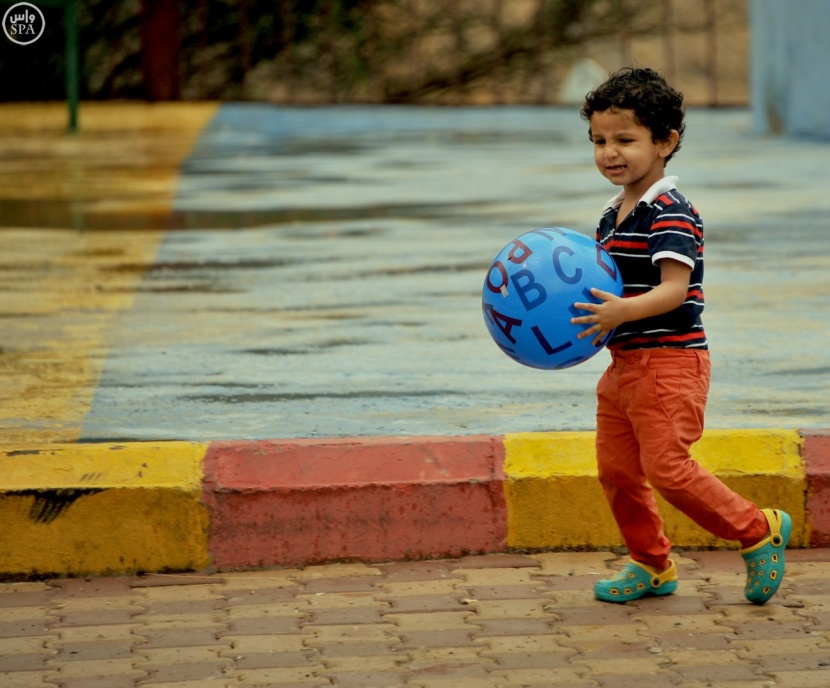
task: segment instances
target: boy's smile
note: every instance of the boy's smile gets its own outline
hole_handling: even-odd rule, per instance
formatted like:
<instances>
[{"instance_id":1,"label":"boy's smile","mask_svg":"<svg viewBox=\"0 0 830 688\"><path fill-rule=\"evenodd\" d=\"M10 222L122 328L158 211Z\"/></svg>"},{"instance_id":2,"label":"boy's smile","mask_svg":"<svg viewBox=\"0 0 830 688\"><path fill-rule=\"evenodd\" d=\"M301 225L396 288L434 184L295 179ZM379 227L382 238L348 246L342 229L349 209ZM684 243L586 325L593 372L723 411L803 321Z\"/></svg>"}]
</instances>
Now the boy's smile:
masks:
<instances>
[{"instance_id":1,"label":"boy's smile","mask_svg":"<svg viewBox=\"0 0 830 688\"><path fill-rule=\"evenodd\" d=\"M677 133L673 131L671 137L665 141L653 141L651 130L639 123L631 110L610 109L593 113L590 118L590 136L594 146L595 162L600 172L615 185L624 187L626 196L638 198L651 186L664 175L665 159L674 148L677 142Z\"/></svg>"}]
</instances>

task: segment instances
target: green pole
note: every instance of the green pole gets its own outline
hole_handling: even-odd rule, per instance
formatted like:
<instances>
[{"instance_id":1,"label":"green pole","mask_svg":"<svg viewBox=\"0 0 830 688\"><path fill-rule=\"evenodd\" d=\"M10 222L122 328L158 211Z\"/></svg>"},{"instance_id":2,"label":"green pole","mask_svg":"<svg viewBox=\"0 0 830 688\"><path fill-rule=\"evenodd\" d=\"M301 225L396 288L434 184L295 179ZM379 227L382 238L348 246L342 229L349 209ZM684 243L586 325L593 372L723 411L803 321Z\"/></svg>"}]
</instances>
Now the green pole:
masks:
<instances>
[{"instance_id":1,"label":"green pole","mask_svg":"<svg viewBox=\"0 0 830 688\"><path fill-rule=\"evenodd\" d=\"M79 76L78 33L78 11L77 0L67 0L64 10L64 17L66 41L66 85L69 110L69 131L73 133L77 131L78 125Z\"/></svg>"}]
</instances>

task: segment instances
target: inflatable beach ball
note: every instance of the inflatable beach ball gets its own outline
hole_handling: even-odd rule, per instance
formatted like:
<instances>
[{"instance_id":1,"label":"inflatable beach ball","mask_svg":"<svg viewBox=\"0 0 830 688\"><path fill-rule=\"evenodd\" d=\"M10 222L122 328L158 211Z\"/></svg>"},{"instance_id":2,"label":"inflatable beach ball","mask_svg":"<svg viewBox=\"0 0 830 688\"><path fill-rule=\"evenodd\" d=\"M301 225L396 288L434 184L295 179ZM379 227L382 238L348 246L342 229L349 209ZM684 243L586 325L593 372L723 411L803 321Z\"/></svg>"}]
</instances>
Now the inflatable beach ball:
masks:
<instances>
[{"instance_id":1,"label":"inflatable beach ball","mask_svg":"<svg viewBox=\"0 0 830 688\"><path fill-rule=\"evenodd\" d=\"M594 336L577 340L577 335L589 326L572 324L571 318L590 313L574 308L576 302L601 302L589 292L592 287L622 296L622 280L614 260L602 246L591 237L570 229L550 226L523 234L506 245L496 257L487 272L482 291L482 307L485 323L492 338L505 354L523 365L543 369L565 369L586 361L601 350L611 335L606 336L599 346L593 344Z\"/></svg>"}]
</instances>

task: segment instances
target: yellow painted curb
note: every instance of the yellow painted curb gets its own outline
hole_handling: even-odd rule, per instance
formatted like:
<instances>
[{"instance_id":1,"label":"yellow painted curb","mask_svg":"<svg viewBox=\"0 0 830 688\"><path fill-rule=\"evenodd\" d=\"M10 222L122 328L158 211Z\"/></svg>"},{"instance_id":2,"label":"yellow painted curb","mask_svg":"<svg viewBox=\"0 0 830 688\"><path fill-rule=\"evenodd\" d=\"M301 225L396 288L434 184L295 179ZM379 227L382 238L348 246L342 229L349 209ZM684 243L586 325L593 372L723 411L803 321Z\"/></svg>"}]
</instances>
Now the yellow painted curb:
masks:
<instances>
[{"instance_id":1,"label":"yellow painted curb","mask_svg":"<svg viewBox=\"0 0 830 688\"><path fill-rule=\"evenodd\" d=\"M201 500L202 461L208 445L188 442L23 446L0 450L0 576L25 577L48 575L122 574L143 571L204 569L210 562L208 547L209 516Z\"/></svg>"},{"instance_id":2,"label":"yellow painted curb","mask_svg":"<svg viewBox=\"0 0 830 688\"><path fill-rule=\"evenodd\" d=\"M508 545L512 548L594 549L623 545L621 538L597 478L593 432L565 432L561 433L519 433L505 435L505 492L508 514ZM809 536L805 513L806 477L800 454L802 441L796 430L710 430L693 449L693 457L733 489L759 505L784 509L793 519L792 547L807 546ZM713 537L658 497L667 535L677 547L735 547L737 543L728 543Z\"/></svg>"}]
</instances>

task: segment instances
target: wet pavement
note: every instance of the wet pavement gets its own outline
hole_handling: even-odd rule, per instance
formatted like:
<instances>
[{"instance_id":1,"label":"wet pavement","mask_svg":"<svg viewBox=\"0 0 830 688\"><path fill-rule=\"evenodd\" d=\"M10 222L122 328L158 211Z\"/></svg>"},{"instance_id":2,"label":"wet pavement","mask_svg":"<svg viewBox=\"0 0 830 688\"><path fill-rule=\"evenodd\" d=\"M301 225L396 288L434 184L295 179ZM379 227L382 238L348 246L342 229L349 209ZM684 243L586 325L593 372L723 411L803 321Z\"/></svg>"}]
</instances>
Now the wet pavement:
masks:
<instances>
[{"instance_id":1,"label":"wet pavement","mask_svg":"<svg viewBox=\"0 0 830 688\"><path fill-rule=\"evenodd\" d=\"M11 325L3 351L26 360L78 348L91 327L81 316L108 314L96 327L95 345L72 364L90 368L82 384L54 379L46 399L58 388L82 403L69 419L58 407L45 416L4 410L6 440L103 441L401 435L454 435L593 428L594 382L607 362L606 353L565 372L528 370L505 357L489 338L480 311L481 286L488 263L510 239L533 228L558 224L590 233L612 188L595 170L584 124L572 109L530 108L449 109L351 107L292 109L227 104L208 123L186 130L196 143L182 161L165 211L156 178L146 179L163 141L176 136L176 123L146 133L109 131L100 150L66 151L70 143L38 148L42 167L50 156L73 161L82 187L65 185L33 203L24 184L5 191L2 240L6 293L2 315ZM668 170L701 211L707 226L706 325L713 351L714 375L707 418L709 427L820 427L828 425L826 395L830 358L827 347L830 256L824 218L830 202L823 184L826 145L752 136L748 111L690 111L687 140ZM53 315L40 319L29 297L33 281L42 287ZM87 305L58 304L74 288ZM14 135L17 151L38 134ZM36 323L50 331L50 345L43 346ZM31 166L21 158L18 175ZM6 407L20 395L5 394Z\"/></svg>"},{"instance_id":2,"label":"wet pavement","mask_svg":"<svg viewBox=\"0 0 830 688\"><path fill-rule=\"evenodd\" d=\"M593 601L593 583L620 567L624 560L607 553L557 553L488 555L445 560L375 564L348 564L215 575L160 575L99 579L62 579L0 585L0 681L5 688L212 688L251 687L428 688L575 687L652 688L710 686L725 688L822 688L830 683L830 552L818 549L788 553L788 573L777 596L761 608L742 599L744 575L736 552L691 552L676 555L681 580L677 594L619 605Z\"/></svg>"}]
</instances>

